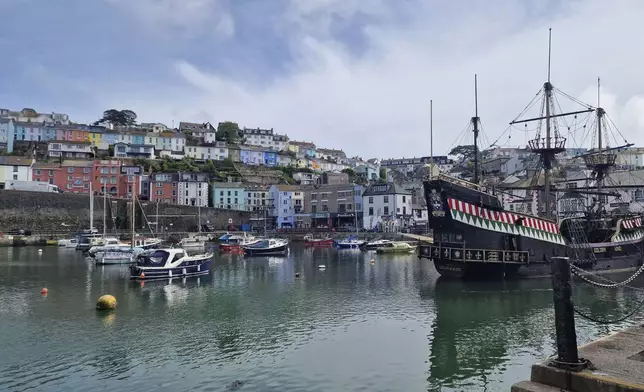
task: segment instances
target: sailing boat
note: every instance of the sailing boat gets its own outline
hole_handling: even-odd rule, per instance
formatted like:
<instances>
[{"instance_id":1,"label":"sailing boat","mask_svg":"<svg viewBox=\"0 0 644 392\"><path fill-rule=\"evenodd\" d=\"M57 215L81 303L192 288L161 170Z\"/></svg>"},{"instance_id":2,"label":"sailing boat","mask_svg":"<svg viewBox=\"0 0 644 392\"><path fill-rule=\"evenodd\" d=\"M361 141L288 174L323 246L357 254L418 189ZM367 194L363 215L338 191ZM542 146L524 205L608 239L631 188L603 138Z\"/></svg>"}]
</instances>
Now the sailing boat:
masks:
<instances>
[{"instance_id":1,"label":"sailing boat","mask_svg":"<svg viewBox=\"0 0 644 392\"><path fill-rule=\"evenodd\" d=\"M550 42L549 38L548 78L541 91L543 115L525 120L515 120L511 124L539 121L545 126L538 126L536 137L528 142L528 150L539 156L543 169L543 186L538 182L533 188L542 193L544 217L507 210L493 190L479 183L478 144L478 111L472 119L475 143L475 166L473 183L441 174L423 182L429 213L429 224L434 233L434 244L420 246L419 257L432 259L437 270L441 275L460 278L509 278L535 276L548 276L550 272L550 259L554 256L567 256L576 267L592 271L613 271L634 269L642 265L642 241L644 234L641 216L607 214L600 201L570 217L564 218L559 225L553 217L553 198L557 190L553 187L552 172L556 162L556 155L566 150L566 139L559 134L555 119L592 113L596 113L598 128L598 146L583 156L586 166L593 172L593 193L601 197L611 195L602 191L601 185L615 162L616 151L629 145L611 149L603 147L601 139L601 126L605 112L600 106L596 108L586 105L585 109L566 113L554 113L555 101L553 95L556 90L550 81ZM540 134L545 127L545 138Z\"/></svg>"},{"instance_id":2,"label":"sailing boat","mask_svg":"<svg viewBox=\"0 0 644 392\"><path fill-rule=\"evenodd\" d=\"M180 240L178 245L183 249L190 252L195 251L203 251L205 248L205 241L203 237L202 237L201 216L200 203L198 206L198 234L195 236L183 238Z\"/></svg>"},{"instance_id":3,"label":"sailing boat","mask_svg":"<svg viewBox=\"0 0 644 392\"><path fill-rule=\"evenodd\" d=\"M365 245L366 241L359 239L358 235L357 212L355 210L354 215L355 233L342 240L336 242L336 247L339 249L358 249Z\"/></svg>"},{"instance_id":4,"label":"sailing boat","mask_svg":"<svg viewBox=\"0 0 644 392\"><path fill-rule=\"evenodd\" d=\"M104 246L94 253L95 263L99 265L116 264L130 264L135 262L136 256L144 251L144 249L136 245L140 245L141 240L136 238L135 231L136 198L136 193L133 186L132 193L131 228L131 245L120 244L113 246Z\"/></svg>"},{"instance_id":5,"label":"sailing boat","mask_svg":"<svg viewBox=\"0 0 644 392\"><path fill-rule=\"evenodd\" d=\"M94 198L92 184L90 181L89 188L89 217L90 225L89 229L82 230L78 237L76 244L76 249L84 252L89 250L91 247L102 244L102 237L94 227Z\"/></svg>"}]
</instances>

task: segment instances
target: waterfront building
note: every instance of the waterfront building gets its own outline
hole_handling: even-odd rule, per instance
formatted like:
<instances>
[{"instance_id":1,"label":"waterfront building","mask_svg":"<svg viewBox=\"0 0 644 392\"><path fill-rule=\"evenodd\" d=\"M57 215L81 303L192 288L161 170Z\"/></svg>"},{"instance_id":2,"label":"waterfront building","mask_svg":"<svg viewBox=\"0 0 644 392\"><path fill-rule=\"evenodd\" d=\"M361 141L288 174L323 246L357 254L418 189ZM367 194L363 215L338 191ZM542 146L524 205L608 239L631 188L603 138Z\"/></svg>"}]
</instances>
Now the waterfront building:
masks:
<instances>
[{"instance_id":1,"label":"waterfront building","mask_svg":"<svg viewBox=\"0 0 644 392\"><path fill-rule=\"evenodd\" d=\"M644 168L644 148L640 147L635 147L633 148L617 151L616 155L617 154L615 163L617 168L624 170L629 170L640 169Z\"/></svg>"},{"instance_id":2,"label":"waterfront building","mask_svg":"<svg viewBox=\"0 0 644 392\"><path fill-rule=\"evenodd\" d=\"M246 211L246 204L245 185L240 182L214 182L212 185L212 194L213 206L217 208L241 211Z\"/></svg>"},{"instance_id":3,"label":"waterfront building","mask_svg":"<svg viewBox=\"0 0 644 392\"><path fill-rule=\"evenodd\" d=\"M91 143L84 141L63 141L60 140L56 141L50 141L48 144L48 157L65 158L69 158L88 159L94 155Z\"/></svg>"},{"instance_id":4,"label":"waterfront building","mask_svg":"<svg viewBox=\"0 0 644 392\"><path fill-rule=\"evenodd\" d=\"M364 214L362 224L363 228L369 230L378 229L384 231L396 231L401 228L409 226L412 214L412 198L411 192L394 183L369 185L362 195L362 200L364 207Z\"/></svg>"},{"instance_id":5,"label":"waterfront building","mask_svg":"<svg viewBox=\"0 0 644 392\"><path fill-rule=\"evenodd\" d=\"M296 226L295 214L303 210L303 202L302 187L293 185L272 185L269 190L269 199L271 200L270 211L269 215L274 219L275 227L280 228L291 228Z\"/></svg>"},{"instance_id":6,"label":"waterfront building","mask_svg":"<svg viewBox=\"0 0 644 392\"><path fill-rule=\"evenodd\" d=\"M177 172L179 173L155 173L150 176L150 187L149 194L150 201L171 204L194 206L208 206L208 191L209 187L207 174L201 173Z\"/></svg>"},{"instance_id":7,"label":"waterfront building","mask_svg":"<svg viewBox=\"0 0 644 392\"><path fill-rule=\"evenodd\" d=\"M42 141L42 130L45 126L41 123L35 123L15 121L14 124L14 139L21 141Z\"/></svg>"},{"instance_id":8,"label":"waterfront building","mask_svg":"<svg viewBox=\"0 0 644 392\"><path fill-rule=\"evenodd\" d=\"M269 208L270 201L269 194L270 186L264 185L251 185L247 184L244 189L245 193L244 201L246 206L246 210L252 212L260 212L263 214L264 210Z\"/></svg>"},{"instance_id":9,"label":"waterfront building","mask_svg":"<svg viewBox=\"0 0 644 392\"><path fill-rule=\"evenodd\" d=\"M239 145L240 151L240 161L247 165L264 165L264 153L265 149L263 148L253 146Z\"/></svg>"},{"instance_id":10,"label":"waterfront building","mask_svg":"<svg viewBox=\"0 0 644 392\"><path fill-rule=\"evenodd\" d=\"M316 173L306 172L297 172L293 174L293 179L296 181L301 185L313 185L318 183L318 179L320 175Z\"/></svg>"},{"instance_id":11,"label":"waterfront building","mask_svg":"<svg viewBox=\"0 0 644 392\"><path fill-rule=\"evenodd\" d=\"M90 161L66 160L61 163L35 163L33 169L33 180L47 182L55 185L64 192L84 194L89 194L90 187L97 195L106 192L112 197L125 198L131 198L133 189L138 194L141 182L140 167L137 174L133 175L126 172L130 166L118 160L96 160Z\"/></svg>"},{"instance_id":12,"label":"waterfront building","mask_svg":"<svg viewBox=\"0 0 644 392\"><path fill-rule=\"evenodd\" d=\"M34 160L30 158L15 156L0 156L0 189L5 189L5 182L10 181L31 181L32 177Z\"/></svg>"},{"instance_id":13,"label":"waterfront building","mask_svg":"<svg viewBox=\"0 0 644 392\"><path fill-rule=\"evenodd\" d=\"M304 225L316 228L323 228L346 229L355 230L356 220L360 225L362 212L362 194L363 190L362 186L354 184L325 184L321 185L309 186L304 188L303 214L307 217L304 220Z\"/></svg>"},{"instance_id":14,"label":"waterfront building","mask_svg":"<svg viewBox=\"0 0 644 392\"><path fill-rule=\"evenodd\" d=\"M9 119L18 122L27 122L45 124L69 124L69 120L68 115L59 113L39 113L30 108L26 108L19 111L14 111L7 109L0 109L0 118Z\"/></svg>"},{"instance_id":15,"label":"waterfront building","mask_svg":"<svg viewBox=\"0 0 644 392\"><path fill-rule=\"evenodd\" d=\"M288 141L288 137L284 135L275 134L273 129L249 128L244 127L242 130L242 136L246 145L269 148L277 151L281 151L285 149L286 143Z\"/></svg>"}]
</instances>

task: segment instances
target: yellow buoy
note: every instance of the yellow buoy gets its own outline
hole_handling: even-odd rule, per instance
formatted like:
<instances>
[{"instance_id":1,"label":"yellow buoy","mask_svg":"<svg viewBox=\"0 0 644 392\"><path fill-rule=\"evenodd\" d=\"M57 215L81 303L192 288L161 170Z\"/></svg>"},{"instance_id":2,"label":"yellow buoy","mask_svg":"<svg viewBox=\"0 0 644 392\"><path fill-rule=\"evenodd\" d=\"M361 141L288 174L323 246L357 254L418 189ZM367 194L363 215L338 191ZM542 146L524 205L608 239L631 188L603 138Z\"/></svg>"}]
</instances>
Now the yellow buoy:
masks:
<instances>
[{"instance_id":1,"label":"yellow buoy","mask_svg":"<svg viewBox=\"0 0 644 392\"><path fill-rule=\"evenodd\" d=\"M117 301L115 297L111 295L103 295L98 299L96 307L97 310L110 310L115 309L117 305Z\"/></svg>"}]
</instances>

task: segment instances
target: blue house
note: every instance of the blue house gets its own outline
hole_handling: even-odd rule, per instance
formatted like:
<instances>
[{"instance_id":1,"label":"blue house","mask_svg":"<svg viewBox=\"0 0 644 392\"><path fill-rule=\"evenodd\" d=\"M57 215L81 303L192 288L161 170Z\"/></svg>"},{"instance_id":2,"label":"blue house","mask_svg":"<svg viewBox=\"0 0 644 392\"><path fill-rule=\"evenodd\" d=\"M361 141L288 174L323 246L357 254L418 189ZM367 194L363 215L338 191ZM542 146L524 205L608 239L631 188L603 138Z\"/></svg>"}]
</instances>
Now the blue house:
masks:
<instances>
[{"instance_id":1,"label":"blue house","mask_svg":"<svg viewBox=\"0 0 644 392\"><path fill-rule=\"evenodd\" d=\"M277 166L278 162L278 159L277 152L269 151L265 151L264 154L264 164L267 166Z\"/></svg>"},{"instance_id":2,"label":"blue house","mask_svg":"<svg viewBox=\"0 0 644 392\"><path fill-rule=\"evenodd\" d=\"M105 142L109 145L113 145L117 143L118 141L119 134L117 131L111 130L106 129L103 134L102 139Z\"/></svg>"},{"instance_id":3,"label":"blue house","mask_svg":"<svg viewBox=\"0 0 644 392\"><path fill-rule=\"evenodd\" d=\"M58 134L58 129L55 127L51 126L47 126L42 128L42 140L45 141L57 140Z\"/></svg>"},{"instance_id":4,"label":"blue house","mask_svg":"<svg viewBox=\"0 0 644 392\"><path fill-rule=\"evenodd\" d=\"M0 145L6 146L7 152L9 153L13 152L13 145L15 129L14 128L14 123L12 119L4 119L0 118Z\"/></svg>"}]
</instances>

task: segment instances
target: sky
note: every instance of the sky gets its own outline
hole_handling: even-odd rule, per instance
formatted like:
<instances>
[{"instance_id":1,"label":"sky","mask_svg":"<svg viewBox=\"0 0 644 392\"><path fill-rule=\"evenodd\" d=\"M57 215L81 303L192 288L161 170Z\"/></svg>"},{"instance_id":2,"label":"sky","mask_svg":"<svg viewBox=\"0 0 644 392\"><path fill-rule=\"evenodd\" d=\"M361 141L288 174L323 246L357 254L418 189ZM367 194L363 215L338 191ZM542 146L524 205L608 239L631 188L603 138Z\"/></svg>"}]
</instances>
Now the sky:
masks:
<instances>
[{"instance_id":1,"label":"sky","mask_svg":"<svg viewBox=\"0 0 644 392\"><path fill-rule=\"evenodd\" d=\"M433 153L439 156L464 140L460 135L474 113L474 74L478 74L478 110L484 134L482 145L517 146L525 143L530 133L519 127L508 129L508 125L531 100L547 78L548 28L552 28L552 83L561 90L592 105L597 105L597 77L602 77L601 102L619 132L615 137L644 147L644 44L640 21L644 20L644 0L499 0L490 1L459 0L0 0L0 54L0 108L17 109L30 106L38 111L68 113L74 122L94 122L108 108L135 110L140 122L161 122L171 126L181 121L206 122L234 121L248 128L271 128L293 140L314 142L318 147L343 149L347 154L381 158L424 156L430 154L430 99L432 104ZM579 148L585 139L572 134L568 146ZM582 121L570 119L571 132L579 134ZM575 110L580 107L560 101L563 109Z\"/></svg>"}]
</instances>

